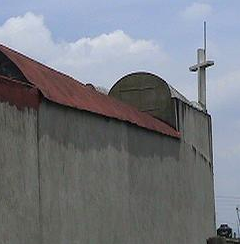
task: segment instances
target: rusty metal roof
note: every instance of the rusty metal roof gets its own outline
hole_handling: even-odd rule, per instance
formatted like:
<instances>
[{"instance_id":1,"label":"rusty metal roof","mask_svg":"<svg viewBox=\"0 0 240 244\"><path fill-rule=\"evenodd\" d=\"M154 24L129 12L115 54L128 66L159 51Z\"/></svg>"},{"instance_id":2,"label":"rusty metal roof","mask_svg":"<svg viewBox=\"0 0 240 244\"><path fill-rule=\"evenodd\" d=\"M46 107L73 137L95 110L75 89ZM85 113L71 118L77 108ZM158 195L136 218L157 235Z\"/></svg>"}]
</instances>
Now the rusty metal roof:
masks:
<instances>
[{"instance_id":1,"label":"rusty metal roof","mask_svg":"<svg viewBox=\"0 0 240 244\"><path fill-rule=\"evenodd\" d=\"M17 52L0 44L0 51L10 59L19 69L30 83L40 90L44 97L51 101L64 105L82 110L89 111L94 113L123 121L126 121L139 126L150 130L159 132L166 135L179 138L179 132L167 124L158 119L156 119L146 113L138 111L136 108L123 103L113 98L103 94L66 75L44 65Z\"/></svg>"}]
</instances>

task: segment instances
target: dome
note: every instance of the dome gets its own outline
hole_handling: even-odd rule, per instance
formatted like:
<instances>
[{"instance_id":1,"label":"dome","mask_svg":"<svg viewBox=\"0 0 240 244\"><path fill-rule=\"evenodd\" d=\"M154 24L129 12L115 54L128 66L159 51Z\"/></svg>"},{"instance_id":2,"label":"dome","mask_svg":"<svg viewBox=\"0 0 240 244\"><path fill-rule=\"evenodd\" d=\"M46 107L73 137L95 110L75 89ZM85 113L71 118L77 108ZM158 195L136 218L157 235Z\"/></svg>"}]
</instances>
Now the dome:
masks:
<instances>
[{"instance_id":1,"label":"dome","mask_svg":"<svg viewBox=\"0 0 240 244\"><path fill-rule=\"evenodd\" d=\"M129 74L123 77L118 81L114 85L109 92L109 95L115 97L123 102L131 105L137 107L140 111L149 113L154 117L159 119L167 123L176 129L176 113L174 98L181 100L186 103L189 103L189 101L175 89L169 85L163 79L156 75L150 73L144 72L138 72Z\"/></svg>"}]
</instances>

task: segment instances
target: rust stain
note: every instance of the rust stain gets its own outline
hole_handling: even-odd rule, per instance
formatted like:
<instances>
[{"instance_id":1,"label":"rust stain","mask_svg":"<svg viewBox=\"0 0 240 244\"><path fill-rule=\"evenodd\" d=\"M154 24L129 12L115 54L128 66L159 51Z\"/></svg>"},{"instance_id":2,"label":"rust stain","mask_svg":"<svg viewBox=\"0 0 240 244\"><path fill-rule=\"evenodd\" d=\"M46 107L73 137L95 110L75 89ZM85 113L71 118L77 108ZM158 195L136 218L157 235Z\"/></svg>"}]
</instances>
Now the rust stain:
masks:
<instances>
[{"instance_id":1,"label":"rust stain","mask_svg":"<svg viewBox=\"0 0 240 244\"><path fill-rule=\"evenodd\" d=\"M164 122L154 118L148 114L137 110L136 108L125 104L109 96L102 94L88 86L68 76L46 66L21 54L2 45L0 45L0 51L8 57L21 71L29 82L41 91L44 97L54 102L82 110L90 111L90 112L128 122L150 130L159 132L163 134L177 138L181 137L180 136L179 132Z\"/></svg>"},{"instance_id":2,"label":"rust stain","mask_svg":"<svg viewBox=\"0 0 240 244\"><path fill-rule=\"evenodd\" d=\"M0 76L0 101L3 102L7 102L11 105L15 105L19 110L23 110L24 108L28 107L32 108L36 110L39 108L40 101L40 97L39 90L35 88L26 86L26 85L19 83L5 77Z\"/></svg>"}]
</instances>

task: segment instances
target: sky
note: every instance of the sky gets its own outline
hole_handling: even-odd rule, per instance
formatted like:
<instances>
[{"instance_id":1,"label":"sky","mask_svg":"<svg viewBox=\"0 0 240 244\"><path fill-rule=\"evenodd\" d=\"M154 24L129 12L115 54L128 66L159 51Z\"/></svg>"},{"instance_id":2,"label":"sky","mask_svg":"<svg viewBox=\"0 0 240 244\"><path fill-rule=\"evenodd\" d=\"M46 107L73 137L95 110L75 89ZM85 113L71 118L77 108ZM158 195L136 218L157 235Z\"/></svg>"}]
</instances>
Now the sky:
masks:
<instances>
[{"instance_id":1,"label":"sky","mask_svg":"<svg viewBox=\"0 0 240 244\"><path fill-rule=\"evenodd\" d=\"M38 0L28 1L0 0L0 42L46 64L70 75L85 83L91 83L98 86L109 88L121 77L133 71L148 71L159 75L192 101L197 100L197 78L195 73L190 73L188 67L196 63L196 50L203 45L202 30L203 20L207 21L208 36L207 43L208 58L215 61L215 66L208 69L207 80L207 106L213 122L214 167L217 227L220 223L228 223L235 231L237 222L236 205L240 206L240 181L239 177L240 167L240 112L239 108L240 94L240 21L239 13L240 1L236 0L175 1L171 0L110 0Z\"/></svg>"}]
</instances>

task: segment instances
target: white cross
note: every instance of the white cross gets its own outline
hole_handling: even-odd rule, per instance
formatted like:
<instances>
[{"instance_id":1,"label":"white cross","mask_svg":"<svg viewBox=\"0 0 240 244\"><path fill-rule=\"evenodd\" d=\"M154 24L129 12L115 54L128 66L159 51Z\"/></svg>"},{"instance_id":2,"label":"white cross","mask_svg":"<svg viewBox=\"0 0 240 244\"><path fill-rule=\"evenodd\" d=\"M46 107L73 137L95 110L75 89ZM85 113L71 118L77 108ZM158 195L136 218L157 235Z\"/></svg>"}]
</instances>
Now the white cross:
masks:
<instances>
[{"instance_id":1,"label":"white cross","mask_svg":"<svg viewBox=\"0 0 240 244\"><path fill-rule=\"evenodd\" d=\"M203 109L204 112L208 111L206 109L206 68L211 66L214 65L214 61L206 61L206 54L205 49L198 49L197 52L197 64L193 66L192 66L188 69L193 72L198 72L198 102Z\"/></svg>"}]
</instances>

